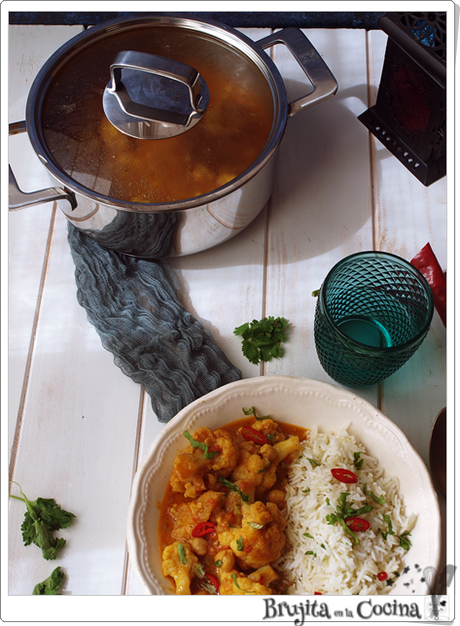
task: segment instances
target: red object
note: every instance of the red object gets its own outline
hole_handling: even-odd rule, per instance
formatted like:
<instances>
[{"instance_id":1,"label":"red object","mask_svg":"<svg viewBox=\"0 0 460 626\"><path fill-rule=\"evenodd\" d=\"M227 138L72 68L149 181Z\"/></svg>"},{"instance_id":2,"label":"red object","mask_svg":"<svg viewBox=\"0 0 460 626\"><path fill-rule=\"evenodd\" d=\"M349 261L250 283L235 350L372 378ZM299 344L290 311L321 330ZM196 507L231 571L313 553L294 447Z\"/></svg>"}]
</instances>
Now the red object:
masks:
<instances>
[{"instance_id":1,"label":"red object","mask_svg":"<svg viewBox=\"0 0 460 626\"><path fill-rule=\"evenodd\" d=\"M215 587L216 591L216 593L219 593L220 586L219 582L217 578L211 574L207 573L209 574L206 574L206 577L209 583L210 583Z\"/></svg>"},{"instance_id":2,"label":"red object","mask_svg":"<svg viewBox=\"0 0 460 626\"><path fill-rule=\"evenodd\" d=\"M314 595L324 595L320 592L316 592L315 590Z\"/></svg>"},{"instance_id":3,"label":"red object","mask_svg":"<svg viewBox=\"0 0 460 626\"><path fill-rule=\"evenodd\" d=\"M350 517L345 519L345 523L349 529L353 532L360 532L368 530L370 527L370 522L362 518L356 517Z\"/></svg>"},{"instance_id":4,"label":"red object","mask_svg":"<svg viewBox=\"0 0 460 626\"><path fill-rule=\"evenodd\" d=\"M432 290L435 307L445 327L446 325L446 276L441 267L432 249L431 245L428 242L415 256L410 263L415 266L422 274L426 279Z\"/></svg>"},{"instance_id":5,"label":"red object","mask_svg":"<svg viewBox=\"0 0 460 626\"><path fill-rule=\"evenodd\" d=\"M193 578L191 582L191 594L194 595L198 594L199 591L203 590L209 592L204 588L202 583L208 583L215 587L217 595L220 589L220 584L217 578L211 574L206 573L204 579L199 579L196 577Z\"/></svg>"},{"instance_id":6,"label":"red object","mask_svg":"<svg viewBox=\"0 0 460 626\"><path fill-rule=\"evenodd\" d=\"M358 478L354 473L349 470L340 468L336 468L331 470L332 476L341 482L346 483L354 483L358 482Z\"/></svg>"},{"instance_id":7,"label":"red object","mask_svg":"<svg viewBox=\"0 0 460 626\"><path fill-rule=\"evenodd\" d=\"M377 574L377 576L378 580L383 581L384 581L388 578L388 574L384 571L383 571Z\"/></svg>"},{"instance_id":8,"label":"red object","mask_svg":"<svg viewBox=\"0 0 460 626\"><path fill-rule=\"evenodd\" d=\"M202 537L212 533L216 530L216 524L208 521L207 522L203 522L197 525L192 531L192 536L196 538Z\"/></svg>"},{"instance_id":9,"label":"red object","mask_svg":"<svg viewBox=\"0 0 460 626\"><path fill-rule=\"evenodd\" d=\"M268 443L268 438L257 430L251 427L243 427L241 431L241 435L243 436L245 440L252 441L258 444L264 444Z\"/></svg>"}]
</instances>

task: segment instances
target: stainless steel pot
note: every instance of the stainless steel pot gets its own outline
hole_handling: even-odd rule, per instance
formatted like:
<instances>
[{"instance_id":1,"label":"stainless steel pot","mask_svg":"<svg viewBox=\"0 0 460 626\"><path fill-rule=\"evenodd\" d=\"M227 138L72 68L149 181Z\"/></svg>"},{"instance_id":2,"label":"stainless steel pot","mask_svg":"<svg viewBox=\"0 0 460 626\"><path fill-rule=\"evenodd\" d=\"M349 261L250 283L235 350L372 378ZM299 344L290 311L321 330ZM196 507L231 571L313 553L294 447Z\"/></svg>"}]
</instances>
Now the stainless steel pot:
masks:
<instances>
[{"instance_id":1,"label":"stainless steel pot","mask_svg":"<svg viewBox=\"0 0 460 626\"><path fill-rule=\"evenodd\" d=\"M320 56L300 30L288 27L255 43L240 32L216 22L154 14L148 16L105 22L78 35L57 50L44 65L34 81L27 100L26 121L10 124L10 134L27 131L32 146L57 186L30 193L21 192L10 166L9 183L10 211L29 206L54 201L73 224L102 245L125 254L146 258L163 258L189 255L215 246L235 236L259 214L271 195L276 173L276 156L289 117L335 94L337 82ZM147 59L143 50L125 52L126 40L133 49L149 29L154 29L149 35L149 42L159 32L174 31L199 40L247 65L262 78L263 87L269 95L272 117L268 135L259 153L236 177L204 194L162 202L120 197L113 193L113 180L100 189L92 183L98 172L81 173L76 165L69 166L59 160L59 154L71 150L77 141L60 138L56 146L50 146L57 133L48 120L52 91L59 82L70 77L81 87L77 59L84 58L84 68L92 66L91 59L101 58L100 51L110 48L116 58L106 66L107 87L97 92L98 104L107 116L125 118L115 132L136 137L135 142L155 141L163 147L176 132L191 136L194 131L186 128L192 118L194 129L200 127L199 115L206 119L206 72L200 80L197 72L178 63L173 72L148 65L150 61L157 67L156 59ZM143 80L152 73L186 85L192 114L186 116L134 104L123 96L120 71L122 67L134 69ZM307 95L288 103L284 82L277 68L264 51L276 44L285 44L294 56L309 80ZM66 114L82 106L87 92L94 89L83 86L83 91L69 101L68 86L64 90L56 118L60 124ZM105 103L115 95L121 110L114 114ZM152 125L158 129L159 139L156 131L147 136ZM238 82L240 78L229 75L226 79ZM180 177L182 164L179 156L177 165ZM159 59L160 68L168 61ZM110 119L112 126L118 121Z\"/></svg>"}]
</instances>

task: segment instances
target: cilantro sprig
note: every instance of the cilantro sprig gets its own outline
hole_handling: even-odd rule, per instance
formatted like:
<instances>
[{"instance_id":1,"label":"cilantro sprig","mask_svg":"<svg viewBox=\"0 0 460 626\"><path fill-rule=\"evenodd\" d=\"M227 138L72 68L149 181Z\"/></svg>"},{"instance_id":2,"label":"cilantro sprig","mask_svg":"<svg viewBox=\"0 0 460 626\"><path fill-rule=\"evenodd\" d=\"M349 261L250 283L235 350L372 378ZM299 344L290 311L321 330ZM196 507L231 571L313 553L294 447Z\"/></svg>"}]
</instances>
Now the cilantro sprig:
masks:
<instances>
[{"instance_id":1,"label":"cilantro sprig","mask_svg":"<svg viewBox=\"0 0 460 626\"><path fill-rule=\"evenodd\" d=\"M24 502L27 508L21 527L23 542L26 547L32 543L41 548L43 556L46 560L55 560L59 551L63 548L66 543L66 539L54 537L53 533L58 530L69 527L76 517L74 514L64 510L52 499L38 498L31 502L24 494L19 484L19 486L22 497L15 496L10 494L11 498Z\"/></svg>"},{"instance_id":2,"label":"cilantro sprig","mask_svg":"<svg viewBox=\"0 0 460 626\"><path fill-rule=\"evenodd\" d=\"M43 581L34 586L32 593L32 595L61 595L57 593L60 589L64 580L65 576L63 572L59 566L54 569L49 577Z\"/></svg>"},{"instance_id":3,"label":"cilantro sprig","mask_svg":"<svg viewBox=\"0 0 460 626\"><path fill-rule=\"evenodd\" d=\"M287 320L282 317L274 318L272 315L259 320L255 320L246 323L234 329L234 334L243 338L242 345L242 349L243 353L251 363L257 364L261 361L269 361L273 358L280 358L283 354L283 350L280 344L286 341L284 330L287 324Z\"/></svg>"}]
</instances>

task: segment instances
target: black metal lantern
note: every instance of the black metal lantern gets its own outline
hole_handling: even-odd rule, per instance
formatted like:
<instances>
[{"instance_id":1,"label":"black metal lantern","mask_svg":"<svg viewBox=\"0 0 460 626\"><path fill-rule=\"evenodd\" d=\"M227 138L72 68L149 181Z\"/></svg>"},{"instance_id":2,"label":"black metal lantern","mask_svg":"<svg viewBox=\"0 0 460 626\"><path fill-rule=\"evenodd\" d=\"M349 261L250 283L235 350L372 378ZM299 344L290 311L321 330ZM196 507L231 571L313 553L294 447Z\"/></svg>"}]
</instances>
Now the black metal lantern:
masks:
<instances>
[{"instance_id":1,"label":"black metal lantern","mask_svg":"<svg viewBox=\"0 0 460 626\"><path fill-rule=\"evenodd\" d=\"M396 12L387 14L379 20L379 26L388 36L384 64L376 104L357 118L427 187L446 174L446 142L445 137L446 115L446 13L402 13Z\"/></svg>"}]
</instances>

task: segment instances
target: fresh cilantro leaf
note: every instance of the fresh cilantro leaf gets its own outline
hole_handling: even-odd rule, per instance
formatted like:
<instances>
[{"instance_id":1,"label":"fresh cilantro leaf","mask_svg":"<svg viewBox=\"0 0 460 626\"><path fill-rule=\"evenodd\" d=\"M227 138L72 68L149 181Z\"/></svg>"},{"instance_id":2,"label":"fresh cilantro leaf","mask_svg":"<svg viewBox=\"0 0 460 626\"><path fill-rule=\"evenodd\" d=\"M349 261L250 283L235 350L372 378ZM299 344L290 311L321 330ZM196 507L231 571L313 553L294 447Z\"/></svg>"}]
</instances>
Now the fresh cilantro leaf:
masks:
<instances>
[{"instance_id":1,"label":"fresh cilantro leaf","mask_svg":"<svg viewBox=\"0 0 460 626\"><path fill-rule=\"evenodd\" d=\"M410 532L406 531L399 536L400 542L401 547L406 550L410 549L412 545L410 539L407 538L412 534Z\"/></svg>"},{"instance_id":2,"label":"fresh cilantro leaf","mask_svg":"<svg viewBox=\"0 0 460 626\"><path fill-rule=\"evenodd\" d=\"M272 463L268 462L267 463L263 468L258 471L258 473L264 473L270 466L271 464Z\"/></svg>"},{"instance_id":3,"label":"fresh cilantro leaf","mask_svg":"<svg viewBox=\"0 0 460 626\"><path fill-rule=\"evenodd\" d=\"M233 580L236 587L245 593L256 593L252 591L247 591L245 590L240 587L237 581L236 575L234 574L232 574L231 577Z\"/></svg>"},{"instance_id":4,"label":"fresh cilantro leaf","mask_svg":"<svg viewBox=\"0 0 460 626\"><path fill-rule=\"evenodd\" d=\"M367 484L363 484L363 491L366 496L370 496L374 502L381 504L385 504L385 498L382 494L381 496L377 496L367 488Z\"/></svg>"},{"instance_id":5,"label":"fresh cilantro leaf","mask_svg":"<svg viewBox=\"0 0 460 626\"><path fill-rule=\"evenodd\" d=\"M212 459L220 453L218 451L210 452L207 445L203 442L198 441L194 439L190 434L187 429L183 434L189 441L192 447L196 449L197 448L204 452L203 459Z\"/></svg>"},{"instance_id":6,"label":"fresh cilantro leaf","mask_svg":"<svg viewBox=\"0 0 460 626\"><path fill-rule=\"evenodd\" d=\"M359 459L361 453L359 450L358 452L354 452L354 466L359 470L361 469L364 462L364 459Z\"/></svg>"},{"instance_id":7,"label":"fresh cilantro leaf","mask_svg":"<svg viewBox=\"0 0 460 626\"><path fill-rule=\"evenodd\" d=\"M316 557L317 556L315 552L313 551L307 551L306 550L305 555L311 555Z\"/></svg>"},{"instance_id":8,"label":"fresh cilantro leaf","mask_svg":"<svg viewBox=\"0 0 460 626\"><path fill-rule=\"evenodd\" d=\"M177 547L180 560L180 563L183 564L187 564L187 560L186 556L185 549L182 543L179 543Z\"/></svg>"},{"instance_id":9,"label":"fresh cilantro leaf","mask_svg":"<svg viewBox=\"0 0 460 626\"><path fill-rule=\"evenodd\" d=\"M227 487L232 491L239 493L244 502L249 502L250 498L249 494L244 494L238 486L219 475L220 476L217 476L218 481L222 483L223 485Z\"/></svg>"},{"instance_id":10,"label":"fresh cilantro leaf","mask_svg":"<svg viewBox=\"0 0 460 626\"><path fill-rule=\"evenodd\" d=\"M238 551L243 551L243 540L241 536L236 540L236 546Z\"/></svg>"},{"instance_id":11,"label":"fresh cilantro leaf","mask_svg":"<svg viewBox=\"0 0 460 626\"><path fill-rule=\"evenodd\" d=\"M388 535L393 535L395 534L392 526L392 522L390 518L387 514L383 514L383 518L386 522L388 526L388 530L386 531L379 529L379 531L382 535L385 540L386 540Z\"/></svg>"},{"instance_id":12,"label":"fresh cilantro leaf","mask_svg":"<svg viewBox=\"0 0 460 626\"><path fill-rule=\"evenodd\" d=\"M41 548L43 556L46 560L55 560L59 551L66 543L66 539L54 537L53 532L62 528L66 528L71 525L76 516L69 512L64 510L52 499L37 498L34 502L27 499L19 485L22 497L10 495L11 498L19 500L25 503L27 508L21 528L24 546L30 545L32 543Z\"/></svg>"},{"instance_id":13,"label":"fresh cilantro leaf","mask_svg":"<svg viewBox=\"0 0 460 626\"><path fill-rule=\"evenodd\" d=\"M56 567L48 578L34 586L32 593L32 595L61 595L57 593L61 587L65 577L64 573L61 571L61 567Z\"/></svg>"},{"instance_id":14,"label":"fresh cilantro leaf","mask_svg":"<svg viewBox=\"0 0 460 626\"><path fill-rule=\"evenodd\" d=\"M253 406L248 409L246 409L242 408L243 413L247 416L254 415L255 419L259 421L264 420L270 418L270 415L262 416L257 416L256 413L255 409Z\"/></svg>"},{"instance_id":15,"label":"fresh cilantro leaf","mask_svg":"<svg viewBox=\"0 0 460 626\"><path fill-rule=\"evenodd\" d=\"M306 494L310 493L311 489L309 488L306 489L301 492L305 494Z\"/></svg>"},{"instance_id":16,"label":"fresh cilantro leaf","mask_svg":"<svg viewBox=\"0 0 460 626\"><path fill-rule=\"evenodd\" d=\"M234 329L234 334L243 337L242 348L243 353L251 363L257 364L261 361L267 362L274 358L279 358L284 354L280 344L286 341L284 330L287 324L287 320L281 317L275 318L272 316L266 317L259 321L254 320L250 323L246 323Z\"/></svg>"},{"instance_id":17,"label":"fresh cilantro leaf","mask_svg":"<svg viewBox=\"0 0 460 626\"><path fill-rule=\"evenodd\" d=\"M313 536L311 535L307 532L306 532L302 534L304 535L302 536L306 536L305 537L313 539Z\"/></svg>"}]
</instances>

